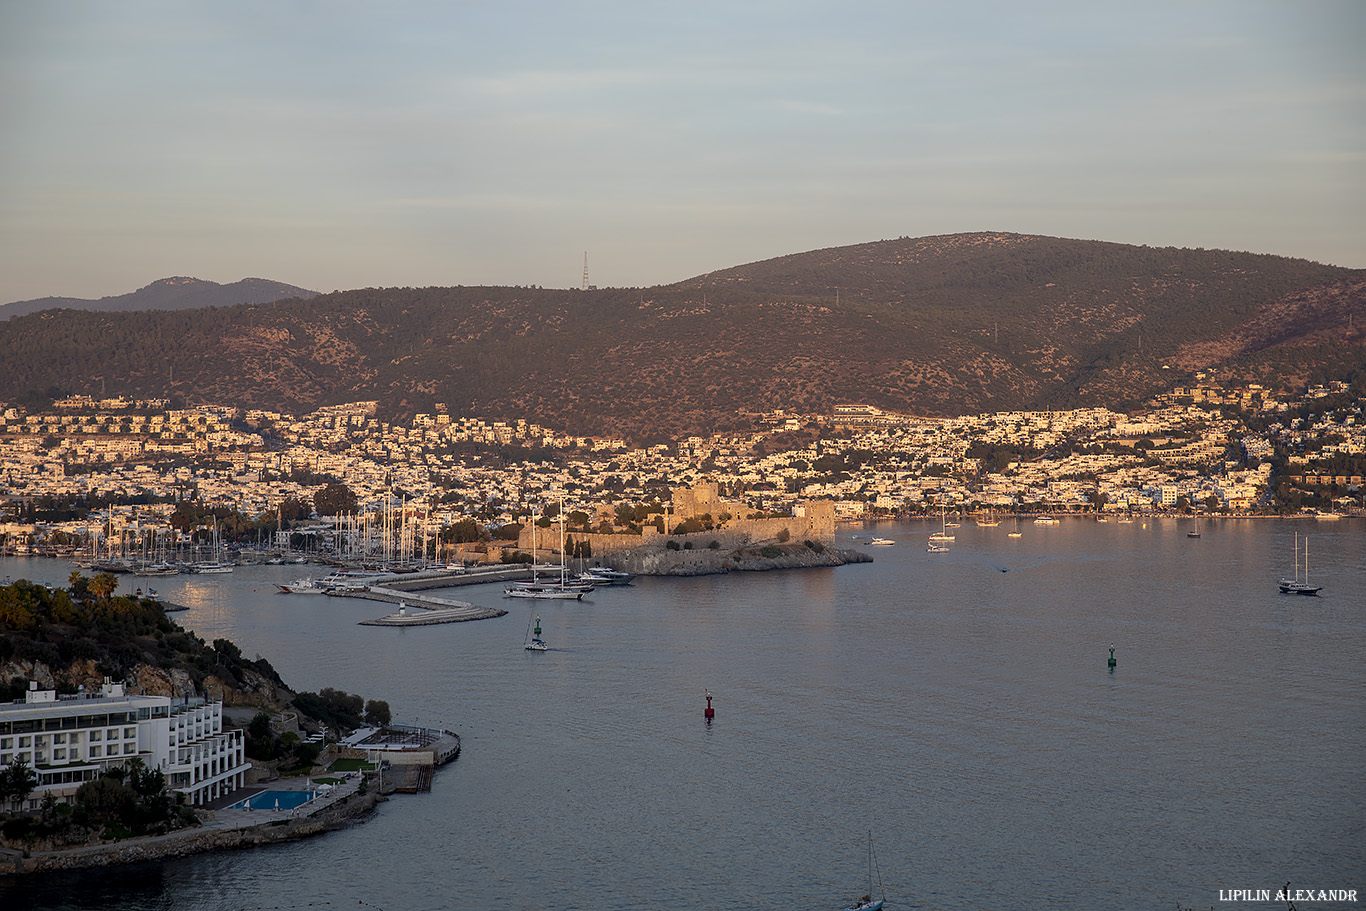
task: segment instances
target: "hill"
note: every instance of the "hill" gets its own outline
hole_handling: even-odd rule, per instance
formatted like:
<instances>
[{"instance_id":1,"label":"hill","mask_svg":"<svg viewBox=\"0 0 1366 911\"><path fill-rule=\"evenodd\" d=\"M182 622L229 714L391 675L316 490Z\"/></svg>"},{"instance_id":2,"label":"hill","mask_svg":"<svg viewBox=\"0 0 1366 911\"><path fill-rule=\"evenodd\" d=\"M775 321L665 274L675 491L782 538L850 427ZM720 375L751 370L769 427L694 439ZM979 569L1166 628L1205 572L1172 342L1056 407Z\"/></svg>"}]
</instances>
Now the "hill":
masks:
<instances>
[{"instance_id":1,"label":"hill","mask_svg":"<svg viewBox=\"0 0 1366 911\"><path fill-rule=\"evenodd\" d=\"M0 319L54 309L68 309L107 312L127 311L192 309L250 303L267 303L290 298L308 298L316 296L316 292L265 279L247 278L225 285L188 277L173 277L156 281L134 292L92 300L58 297L49 297L0 305Z\"/></svg>"},{"instance_id":2,"label":"hill","mask_svg":"<svg viewBox=\"0 0 1366 911\"><path fill-rule=\"evenodd\" d=\"M493 418L522 418L584 434L641 437L700 433L743 424L742 412L776 409L827 411L837 402L861 401L899 412L946 415L995 410L1130 405L1169 388L1192 370L1213 369L1235 377L1297 381L1353 374L1366 364L1366 271L1238 252L1146 247L1015 234L979 233L893 240L808 252L722 270L669 286L581 291L496 287L362 289L282 302L197 311L119 313L45 312L0 324L0 399L15 400L47 391L164 395L294 411L347 400L378 399L387 415L405 415L445 401L455 412Z\"/></svg>"}]
</instances>

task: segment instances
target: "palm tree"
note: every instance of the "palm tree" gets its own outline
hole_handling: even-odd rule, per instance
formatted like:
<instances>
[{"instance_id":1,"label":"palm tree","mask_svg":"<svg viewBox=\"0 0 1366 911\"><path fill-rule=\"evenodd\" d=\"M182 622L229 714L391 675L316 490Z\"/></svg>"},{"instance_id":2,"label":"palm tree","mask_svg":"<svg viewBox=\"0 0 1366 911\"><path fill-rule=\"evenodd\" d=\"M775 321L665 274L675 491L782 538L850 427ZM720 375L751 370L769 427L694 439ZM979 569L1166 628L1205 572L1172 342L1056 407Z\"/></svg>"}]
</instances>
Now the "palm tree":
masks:
<instances>
[{"instance_id":1,"label":"palm tree","mask_svg":"<svg viewBox=\"0 0 1366 911\"><path fill-rule=\"evenodd\" d=\"M102 599L109 599L118 586L118 579L111 573L98 573L92 579L89 586L92 593L96 596Z\"/></svg>"}]
</instances>

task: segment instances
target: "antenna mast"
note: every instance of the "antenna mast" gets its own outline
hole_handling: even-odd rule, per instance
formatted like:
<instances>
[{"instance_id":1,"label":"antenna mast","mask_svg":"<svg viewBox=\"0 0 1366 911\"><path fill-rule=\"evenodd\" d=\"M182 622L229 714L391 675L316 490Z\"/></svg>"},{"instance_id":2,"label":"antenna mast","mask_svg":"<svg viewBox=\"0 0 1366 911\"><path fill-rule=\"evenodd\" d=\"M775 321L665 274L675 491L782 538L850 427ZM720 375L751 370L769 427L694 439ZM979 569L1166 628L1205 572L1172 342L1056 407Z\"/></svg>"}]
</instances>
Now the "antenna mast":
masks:
<instances>
[{"instance_id":1,"label":"antenna mast","mask_svg":"<svg viewBox=\"0 0 1366 911\"><path fill-rule=\"evenodd\" d=\"M582 291L588 291L590 286L589 285L588 260L588 254L585 250L584 257L584 263L582 283Z\"/></svg>"}]
</instances>

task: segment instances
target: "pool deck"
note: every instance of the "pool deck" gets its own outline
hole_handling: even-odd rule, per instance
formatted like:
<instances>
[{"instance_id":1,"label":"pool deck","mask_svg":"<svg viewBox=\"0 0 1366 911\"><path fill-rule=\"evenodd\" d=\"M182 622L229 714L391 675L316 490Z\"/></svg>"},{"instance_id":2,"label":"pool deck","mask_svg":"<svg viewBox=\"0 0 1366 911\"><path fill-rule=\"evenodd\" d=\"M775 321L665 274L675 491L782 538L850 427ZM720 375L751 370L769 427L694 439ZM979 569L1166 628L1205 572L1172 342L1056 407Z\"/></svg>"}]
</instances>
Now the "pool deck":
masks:
<instances>
[{"instance_id":1,"label":"pool deck","mask_svg":"<svg viewBox=\"0 0 1366 911\"><path fill-rule=\"evenodd\" d=\"M316 799L290 810L260 809L228 809L233 805L266 791L315 791L323 789L307 778L282 779L240 789L209 804L206 808L214 812L212 821L205 823L203 828L243 828L282 819L300 819L313 815L337 803L342 798L357 792L361 779L360 773L341 773L352 777L326 791Z\"/></svg>"}]
</instances>

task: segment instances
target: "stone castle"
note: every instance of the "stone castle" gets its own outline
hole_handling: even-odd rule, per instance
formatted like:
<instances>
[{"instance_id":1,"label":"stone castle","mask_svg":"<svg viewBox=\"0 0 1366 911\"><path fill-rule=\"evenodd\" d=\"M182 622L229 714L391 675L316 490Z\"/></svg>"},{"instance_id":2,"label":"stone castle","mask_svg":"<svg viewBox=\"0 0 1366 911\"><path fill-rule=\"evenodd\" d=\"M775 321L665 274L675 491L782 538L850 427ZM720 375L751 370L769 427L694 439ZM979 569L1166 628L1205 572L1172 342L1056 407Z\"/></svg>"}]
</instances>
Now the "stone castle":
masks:
<instances>
[{"instance_id":1,"label":"stone castle","mask_svg":"<svg viewBox=\"0 0 1366 911\"><path fill-rule=\"evenodd\" d=\"M609 561L625 565L649 558L651 563L674 550L705 551L727 554L741 549L810 542L822 547L833 545L835 533L834 503L826 500L809 501L795 507L792 516L747 518L755 512L746 503L721 499L715 483L702 483L694 487L672 489L669 511L663 518L665 531L661 532L654 524L644 524L641 535L570 532L568 536L574 543L588 542L595 561ZM669 533L690 519L710 522L712 529L676 534ZM532 527L529 523L519 534L518 549L532 551ZM547 541L539 531L536 542L540 551L559 551L558 539Z\"/></svg>"}]
</instances>

